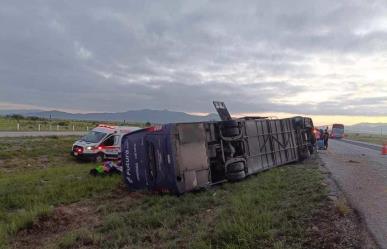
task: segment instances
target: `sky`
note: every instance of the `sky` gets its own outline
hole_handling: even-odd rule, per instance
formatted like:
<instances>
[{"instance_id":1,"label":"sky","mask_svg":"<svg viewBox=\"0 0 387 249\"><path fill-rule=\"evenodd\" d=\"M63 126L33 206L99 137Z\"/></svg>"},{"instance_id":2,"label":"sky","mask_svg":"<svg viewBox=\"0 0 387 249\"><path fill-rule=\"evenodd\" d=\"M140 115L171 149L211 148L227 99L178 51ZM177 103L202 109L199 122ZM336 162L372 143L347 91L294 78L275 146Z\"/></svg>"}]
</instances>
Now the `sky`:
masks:
<instances>
[{"instance_id":1,"label":"sky","mask_svg":"<svg viewBox=\"0 0 387 249\"><path fill-rule=\"evenodd\" d=\"M276 1L245 0L237 1L219 0L119 1L83 0L77 1L21 0L0 0L0 109L54 109L75 112L114 112L141 109L165 109L195 113L213 113L212 99L225 101L231 112L238 115L249 113L264 113L280 117L297 114L312 116L322 124L326 123L387 122L387 1L338 1L324 0Z\"/></svg>"}]
</instances>

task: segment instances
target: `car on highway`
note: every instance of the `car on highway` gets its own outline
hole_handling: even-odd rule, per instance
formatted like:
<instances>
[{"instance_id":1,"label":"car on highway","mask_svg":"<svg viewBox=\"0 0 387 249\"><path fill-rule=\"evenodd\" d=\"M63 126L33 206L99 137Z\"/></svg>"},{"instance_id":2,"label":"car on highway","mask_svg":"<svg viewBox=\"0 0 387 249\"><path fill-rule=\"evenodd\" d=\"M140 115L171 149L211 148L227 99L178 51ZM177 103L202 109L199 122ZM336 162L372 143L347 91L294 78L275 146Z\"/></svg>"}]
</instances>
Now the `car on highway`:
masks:
<instances>
[{"instance_id":1,"label":"car on highway","mask_svg":"<svg viewBox=\"0 0 387 249\"><path fill-rule=\"evenodd\" d=\"M116 159L120 158L121 148L121 140L124 135L130 132L141 129L142 128L137 127L115 126L101 124L94 128L87 134L75 142L72 147L71 155L78 159L87 160L92 160L97 162L101 162L106 159Z\"/></svg>"}]
</instances>

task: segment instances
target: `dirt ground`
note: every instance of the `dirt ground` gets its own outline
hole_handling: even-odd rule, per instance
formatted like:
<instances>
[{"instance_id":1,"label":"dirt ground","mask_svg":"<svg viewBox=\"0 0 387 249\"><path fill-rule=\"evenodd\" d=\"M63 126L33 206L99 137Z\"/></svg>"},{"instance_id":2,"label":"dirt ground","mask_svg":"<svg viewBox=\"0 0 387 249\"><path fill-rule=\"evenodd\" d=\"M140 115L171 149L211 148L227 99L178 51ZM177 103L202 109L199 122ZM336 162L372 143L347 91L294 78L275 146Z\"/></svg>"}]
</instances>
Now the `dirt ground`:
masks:
<instances>
[{"instance_id":1,"label":"dirt ground","mask_svg":"<svg viewBox=\"0 0 387 249\"><path fill-rule=\"evenodd\" d=\"M11 248L17 249L50 248L51 244L69 232L81 228L90 229L98 227L101 223L101 212L97 207L106 202L107 202L117 210L119 210L121 206L126 207L130 204L140 200L143 195L139 193L129 193L126 188L122 185L115 191L106 198L99 198L91 200L86 200L68 205L57 206L50 215L41 217L30 228L19 231L11 244Z\"/></svg>"}]
</instances>

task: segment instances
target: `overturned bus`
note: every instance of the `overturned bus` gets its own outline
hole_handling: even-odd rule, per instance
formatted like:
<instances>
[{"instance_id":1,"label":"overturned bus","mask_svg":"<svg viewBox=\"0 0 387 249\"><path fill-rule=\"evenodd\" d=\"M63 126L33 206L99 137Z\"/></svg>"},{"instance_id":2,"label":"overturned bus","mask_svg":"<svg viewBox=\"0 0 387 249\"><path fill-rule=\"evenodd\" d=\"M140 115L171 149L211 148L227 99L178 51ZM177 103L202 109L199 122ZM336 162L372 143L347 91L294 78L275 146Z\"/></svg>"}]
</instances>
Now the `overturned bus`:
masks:
<instances>
[{"instance_id":1,"label":"overturned bus","mask_svg":"<svg viewBox=\"0 0 387 249\"><path fill-rule=\"evenodd\" d=\"M304 117L299 117L280 119L271 119L256 117L249 117L233 120L222 102L216 102L215 104L222 121L187 123L177 123L165 124L158 127L150 127L127 134L122 139L122 159L124 180L131 191L147 189L151 191L168 192L178 194L203 188L226 181L239 181L250 175L278 166L306 159L313 151L315 141L314 136L312 119Z\"/></svg>"}]
</instances>

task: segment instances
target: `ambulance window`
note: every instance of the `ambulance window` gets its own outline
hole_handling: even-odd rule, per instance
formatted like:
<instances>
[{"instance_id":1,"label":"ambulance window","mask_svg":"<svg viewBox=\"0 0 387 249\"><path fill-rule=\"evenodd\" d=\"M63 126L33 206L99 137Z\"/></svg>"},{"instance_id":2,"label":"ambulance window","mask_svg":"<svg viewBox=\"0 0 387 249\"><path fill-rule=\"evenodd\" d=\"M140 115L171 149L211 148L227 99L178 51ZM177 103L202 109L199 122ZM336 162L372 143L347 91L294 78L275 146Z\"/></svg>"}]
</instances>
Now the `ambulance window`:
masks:
<instances>
[{"instance_id":1,"label":"ambulance window","mask_svg":"<svg viewBox=\"0 0 387 249\"><path fill-rule=\"evenodd\" d=\"M115 135L114 138L114 145L118 145L119 144L119 140L121 139L119 139L120 137L121 136Z\"/></svg>"},{"instance_id":2,"label":"ambulance window","mask_svg":"<svg viewBox=\"0 0 387 249\"><path fill-rule=\"evenodd\" d=\"M114 136L111 136L107 138L102 144L104 146L113 146L114 144Z\"/></svg>"},{"instance_id":3,"label":"ambulance window","mask_svg":"<svg viewBox=\"0 0 387 249\"><path fill-rule=\"evenodd\" d=\"M81 138L81 140L85 141L86 142L95 143L99 142L105 137L106 133L94 131L89 132L88 134Z\"/></svg>"}]
</instances>

